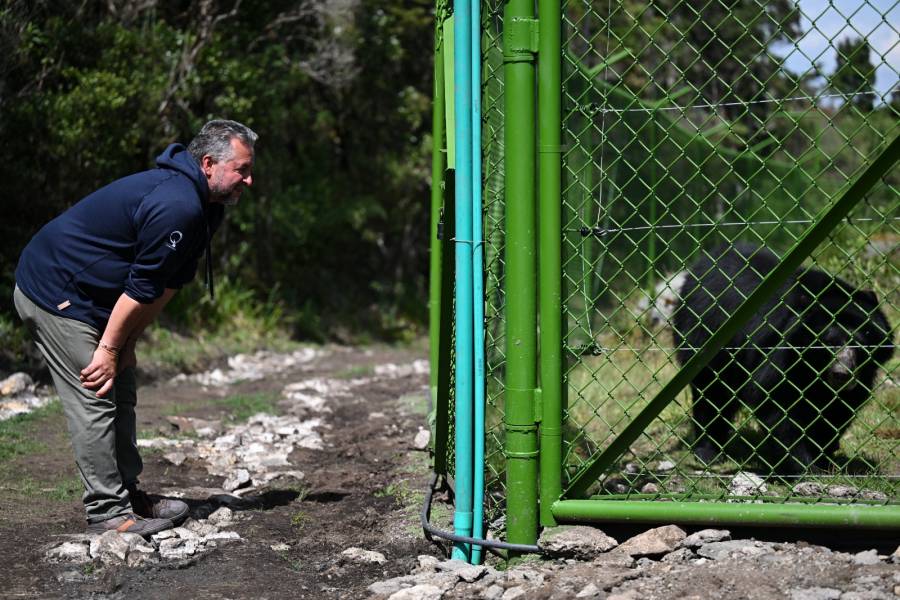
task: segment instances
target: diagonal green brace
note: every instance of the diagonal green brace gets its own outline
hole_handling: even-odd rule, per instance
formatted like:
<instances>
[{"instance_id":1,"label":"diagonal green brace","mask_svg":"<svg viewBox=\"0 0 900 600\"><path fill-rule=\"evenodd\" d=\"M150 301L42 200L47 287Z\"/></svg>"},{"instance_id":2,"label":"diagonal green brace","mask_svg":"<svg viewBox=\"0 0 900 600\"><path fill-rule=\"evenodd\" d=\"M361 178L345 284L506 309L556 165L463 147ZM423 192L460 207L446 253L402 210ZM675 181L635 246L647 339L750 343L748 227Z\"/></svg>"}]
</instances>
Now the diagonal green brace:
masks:
<instances>
[{"instance_id":1,"label":"diagonal green brace","mask_svg":"<svg viewBox=\"0 0 900 600\"><path fill-rule=\"evenodd\" d=\"M813 251L862 199L867 192L890 170L900 157L900 136L897 136L843 194L798 241L778 265L747 298L733 314L707 342L682 368L602 453L591 461L572 480L563 495L564 499L584 497L590 485L617 460L626 453L631 445L651 423L693 379L697 374L790 276Z\"/></svg>"}]
</instances>

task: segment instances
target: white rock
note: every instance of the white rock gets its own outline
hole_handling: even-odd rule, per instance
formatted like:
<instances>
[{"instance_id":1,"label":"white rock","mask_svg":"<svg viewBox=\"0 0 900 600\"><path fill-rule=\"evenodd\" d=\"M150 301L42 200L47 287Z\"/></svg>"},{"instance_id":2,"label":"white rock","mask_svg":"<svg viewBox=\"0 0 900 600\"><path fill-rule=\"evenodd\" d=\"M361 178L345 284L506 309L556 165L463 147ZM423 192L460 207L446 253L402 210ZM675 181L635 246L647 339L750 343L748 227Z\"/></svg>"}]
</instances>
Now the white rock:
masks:
<instances>
[{"instance_id":1,"label":"white rock","mask_svg":"<svg viewBox=\"0 0 900 600\"><path fill-rule=\"evenodd\" d=\"M875 549L860 552L852 556L851 561L854 564L863 566L879 564L882 561Z\"/></svg>"},{"instance_id":2,"label":"white rock","mask_svg":"<svg viewBox=\"0 0 900 600\"><path fill-rule=\"evenodd\" d=\"M151 564L159 563L159 556L153 547L147 543L135 545L130 549L125 563L130 567L139 567Z\"/></svg>"},{"instance_id":3,"label":"white rock","mask_svg":"<svg viewBox=\"0 0 900 600\"><path fill-rule=\"evenodd\" d=\"M640 600L640 593L636 590L626 590L619 592L613 593L607 596L606 600Z\"/></svg>"},{"instance_id":4,"label":"white rock","mask_svg":"<svg viewBox=\"0 0 900 600\"><path fill-rule=\"evenodd\" d=\"M669 525L652 529L629 539L616 548L616 552L624 553L634 557L641 556L651 556L665 554L674 551L686 537L685 531L674 525Z\"/></svg>"},{"instance_id":5,"label":"white rock","mask_svg":"<svg viewBox=\"0 0 900 600\"><path fill-rule=\"evenodd\" d=\"M853 487L844 485L832 485L827 487L827 491L826 492L828 496L836 498L851 498L856 496L860 491Z\"/></svg>"},{"instance_id":6,"label":"white rock","mask_svg":"<svg viewBox=\"0 0 900 600\"><path fill-rule=\"evenodd\" d=\"M240 488L248 486L251 482L251 476L248 470L242 468L236 470L223 484L223 488L227 491L233 491Z\"/></svg>"},{"instance_id":7,"label":"white rock","mask_svg":"<svg viewBox=\"0 0 900 600\"><path fill-rule=\"evenodd\" d=\"M348 559L359 562L377 563L380 564L387 562L385 556L379 552L371 551L356 547L352 547L344 550L341 554Z\"/></svg>"},{"instance_id":8,"label":"white rock","mask_svg":"<svg viewBox=\"0 0 900 600\"><path fill-rule=\"evenodd\" d=\"M183 559L195 554L198 547L197 541L193 540L183 540L179 538L171 538L160 541L159 553L162 558L172 560Z\"/></svg>"},{"instance_id":9,"label":"white rock","mask_svg":"<svg viewBox=\"0 0 900 600\"><path fill-rule=\"evenodd\" d=\"M194 533L199 537L203 537L217 532L218 528L213 524L197 521L190 519L182 527Z\"/></svg>"},{"instance_id":10,"label":"white rock","mask_svg":"<svg viewBox=\"0 0 900 600\"><path fill-rule=\"evenodd\" d=\"M796 484L793 488L793 493L802 496L819 496L823 494L824 490L823 486L816 482L806 481Z\"/></svg>"},{"instance_id":11,"label":"white rock","mask_svg":"<svg viewBox=\"0 0 900 600\"><path fill-rule=\"evenodd\" d=\"M737 557L746 557L759 556L773 552L773 544L766 542L760 542L752 540L734 540L732 541L724 541L705 544L697 550L697 554L703 557L715 560L720 560Z\"/></svg>"},{"instance_id":12,"label":"white rock","mask_svg":"<svg viewBox=\"0 0 900 600\"><path fill-rule=\"evenodd\" d=\"M485 588L482 592L481 597L486 600L500 600L505 592L504 588L497 584L493 584Z\"/></svg>"},{"instance_id":13,"label":"white rock","mask_svg":"<svg viewBox=\"0 0 900 600\"><path fill-rule=\"evenodd\" d=\"M389 596L389 600L440 600L444 594L444 590L436 586L429 584L420 584L409 588L399 590Z\"/></svg>"},{"instance_id":14,"label":"white rock","mask_svg":"<svg viewBox=\"0 0 900 600\"><path fill-rule=\"evenodd\" d=\"M676 466L674 462L667 460L665 460L658 463L657 468L660 471L669 471L673 470Z\"/></svg>"},{"instance_id":15,"label":"white rock","mask_svg":"<svg viewBox=\"0 0 900 600\"><path fill-rule=\"evenodd\" d=\"M506 572L508 582L525 583L529 583L535 585L541 585L544 581L545 577L543 572L526 567L521 568L516 568Z\"/></svg>"},{"instance_id":16,"label":"white rock","mask_svg":"<svg viewBox=\"0 0 900 600\"><path fill-rule=\"evenodd\" d=\"M0 382L0 396L11 396L25 391L35 384L32 379L28 374L22 372L16 372Z\"/></svg>"},{"instance_id":17,"label":"white rock","mask_svg":"<svg viewBox=\"0 0 900 600\"><path fill-rule=\"evenodd\" d=\"M367 587L368 591L375 595L390 595L402 589L411 587L416 581L415 576L404 576L382 581L374 582Z\"/></svg>"},{"instance_id":18,"label":"white rock","mask_svg":"<svg viewBox=\"0 0 900 600\"><path fill-rule=\"evenodd\" d=\"M219 531L203 537L202 540L204 543L210 541L217 541L240 540L242 539L238 533L234 531Z\"/></svg>"},{"instance_id":19,"label":"white rock","mask_svg":"<svg viewBox=\"0 0 900 600\"><path fill-rule=\"evenodd\" d=\"M687 547L682 547L662 557L661 561L667 563L682 563L691 560L694 556L693 551Z\"/></svg>"},{"instance_id":20,"label":"white rock","mask_svg":"<svg viewBox=\"0 0 900 600\"><path fill-rule=\"evenodd\" d=\"M524 596L527 592L525 588L521 586L516 586L507 589L501 597L501 600L513 600L520 597Z\"/></svg>"},{"instance_id":21,"label":"white rock","mask_svg":"<svg viewBox=\"0 0 900 600\"><path fill-rule=\"evenodd\" d=\"M90 551L90 544L86 542L76 542L68 541L49 549L45 555L47 559L53 562L60 562L83 563L91 560Z\"/></svg>"},{"instance_id":22,"label":"white rock","mask_svg":"<svg viewBox=\"0 0 900 600\"><path fill-rule=\"evenodd\" d=\"M462 581L473 582L480 578L488 572L488 568L480 565L472 565L460 560L450 560L441 562L435 565L437 571L453 573Z\"/></svg>"},{"instance_id":23,"label":"white rock","mask_svg":"<svg viewBox=\"0 0 900 600\"><path fill-rule=\"evenodd\" d=\"M652 482L648 482L642 486L639 493L646 494L656 494L660 491L658 485Z\"/></svg>"},{"instance_id":24,"label":"white rock","mask_svg":"<svg viewBox=\"0 0 900 600\"><path fill-rule=\"evenodd\" d=\"M617 546L618 542L598 528L587 526L563 526L552 528L547 528L541 534L538 545L551 556L568 557L579 559L590 560L598 555L608 551Z\"/></svg>"},{"instance_id":25,"label":"white rock","mask_svg":"<svg viewBox=\"0 0 900 600\"><path fill-rule=\"evenodd\" d=\"M811 588L794 589L790 590L790 600L838 600L841 596L841 591L836 589L820 587L809 587Z\"/></svg>"},{"instance_id":26,"label":"white rock","mask_svg":"<svg viewBox=\"0 0 900 600\"><path fill-rule=\"evenodd\" d=\"M724 541L730 540L730 532L727 530L705 529L696 532L688 536L681 542L680 546L684 548L697 548L708 543Z\"/></svg>"},{"instance_id":27,"label":"white rock","mask_svg":"<svg viewBox=\"0 0 900 600\"><path fill-rule=\"evenodd\" d=\"M180 451L173 451L175 452L170 452L163 455L163 459L176 466L180 466L186 461L187 457L185 453Z\"/></svg>"},{"instance_id":28,"label":"white rock","mask_svg":"<svg viewBox=\"0 0 900 600\"><path fill-rule=\"evenodd\" d=\"M733 496L756 496L766 494L768 490L764 480L754 473L746 472L739 472L734 477L730 483L730 491Z\"/></svg>"},{"instance_id":29,"label":"white rock","mask_svg":"<svg viewBox=\"0 0 900 600\"><path fill-rule=\"evenodd\" d=\"M286 552L290 550L290 546L288 544L279 542L270 546L273 551L278 552Z\"/></svg>"},{"instance_id":30,"label":"white rock","mask_svg":"<svg viewBox=\"0 0 900 600\"><path fill-rule=\"evenodd\" d=\"M177 527L172 530L177 536L185 540L196 540L201 537L194 531L185 527Z\"/></svg>"},{"instance_id":31,"label":"white rock","mask_svg":"<svg viewBox=\"0 0 900 600\"><path fill-rule=\"evenodd\" d=\"M600 593L600 589L592 583L588 583L588 585L575 595L576 598L591 598L598 595Z\"/></svg>"},{"instance_id":32,"label":"white rock","mask_svg":"<svg viewBox=\"0 0 900 600\"><path fill-rule=\"evenodd\" d=\"M104 563L109 564L122 564L126 560L130 544L130 540L124 536L136 534L123 534L113 530L105 532L93 540L90 545L90 553L92 558L98 559Z\"/></svg>"},{"instance_id":33,"label":"white rock","mask_svg":"<svg viewBox=\"0 0 900 600\"><path fill-rule=\"evenodd\" d=\"M420 428L414 439L413 445L417 449L421 450L425 450L429 446L430 440L430 432L428 429Z\"/></svg>"},{"instance_id":34,"label":"white rock","mask_svg":"<svg viewBox=\"0 0 900 600\"><path fill-rule=\"evenodd\" d=\"M233 511L227 507L220 507L211 514L209 516L207 520L211 524L219 526L231 523L234 517Z\"/></svg>"}]
</instances>

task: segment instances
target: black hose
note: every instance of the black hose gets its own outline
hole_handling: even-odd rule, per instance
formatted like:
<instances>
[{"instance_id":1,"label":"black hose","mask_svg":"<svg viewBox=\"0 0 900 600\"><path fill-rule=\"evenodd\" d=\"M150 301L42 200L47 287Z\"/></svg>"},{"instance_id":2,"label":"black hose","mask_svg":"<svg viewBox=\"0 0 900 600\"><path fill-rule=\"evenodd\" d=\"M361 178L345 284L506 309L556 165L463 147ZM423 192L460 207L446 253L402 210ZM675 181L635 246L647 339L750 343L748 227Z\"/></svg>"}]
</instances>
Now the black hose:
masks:
<instances>
[{"instance_id":1,"label":"black hose","mask_svg":"<svg viewBox=\"0 0 900 600\"><path fill-rule=\"evenodd\" d=\"M431 540L430 535L460 543L465 543L480 546L487 549L504 549L523 553L542 554L543 552L538 545L519 544L462 536L441 530L433 526L429 522L430 509L435 485L438 479L438 474L433 474L431 481L426 494L421 514L421 523L427 539Z\"/></svg>"}]
</instances>

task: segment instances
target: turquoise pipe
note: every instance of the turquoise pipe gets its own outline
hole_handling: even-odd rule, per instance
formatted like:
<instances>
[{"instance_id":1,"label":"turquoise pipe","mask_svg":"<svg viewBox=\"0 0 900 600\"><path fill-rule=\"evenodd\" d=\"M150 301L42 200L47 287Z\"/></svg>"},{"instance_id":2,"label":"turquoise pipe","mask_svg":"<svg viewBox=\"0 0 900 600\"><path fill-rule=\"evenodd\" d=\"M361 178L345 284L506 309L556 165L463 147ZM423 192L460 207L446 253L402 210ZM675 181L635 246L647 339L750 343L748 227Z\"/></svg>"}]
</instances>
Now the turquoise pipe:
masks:
<instances>
[{"instance_id":1,"label":"turquoise pipe","mask_svg":"<svg viewBox=\"0 0 900 600\"><path fill-rule=\"evenodd\" d=\"M472 78L471 93L472 119L472 217L473 263L472 271L473 285L474 397L474 456L473 499L473 537L481 539L483 535L485 450L485 395L486 391L485 370L483 257L481 135L481 21L480 0L471 0L471 74ZM481 564L483 556L481 547L476 545L472 549L471 564Z\"/></svg>"},{"instance_id":2,"label":"turquoise pipe","mask_svg":"<svg viewBox=\"0 0 900 600\"><path fill-rule=\"evenodd\" d=\"M457 0L454 4L455 33L454 48L454 89L456 154L455 193L456 215L455 243L456 282L455 291L456 297L455 445L455 502L454 527L456 535L471 536L473 521L472 501L473 497L473 413L473 347L472 208L471 53L471 19L470 0ZM452 559L470 561L471 544L455 543L452 553Z\"/></svg>"}]
</instances>

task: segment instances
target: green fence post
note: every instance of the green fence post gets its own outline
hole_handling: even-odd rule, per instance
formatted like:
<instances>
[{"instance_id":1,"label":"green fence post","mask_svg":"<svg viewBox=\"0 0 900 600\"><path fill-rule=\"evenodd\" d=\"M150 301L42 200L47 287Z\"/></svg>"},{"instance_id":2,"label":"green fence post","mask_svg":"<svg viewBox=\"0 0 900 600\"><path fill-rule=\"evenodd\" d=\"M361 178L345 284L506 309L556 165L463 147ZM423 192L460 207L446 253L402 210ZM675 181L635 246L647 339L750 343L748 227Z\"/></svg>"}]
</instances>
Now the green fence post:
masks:
<instances>
[{"instance_id":1,"label":"green fence post","mask_svg":"<svg viewBox=\"0 0 900 600\"><path fill-rule=\"evenodd\" d=\"M535 55L537 51L537 22L534 18L533 0L509 0L504 9L504 101L506 124L504 131L506 187L506 228L507 232L505 293L507 317L507 364L505 394L505 423L507 466L507 538L511 543L534 544L537 536L537 426L535 422L536 358L535 154Z\"/></svg>"},{"instance_id":2,"label":"green fence post","mask_svg":"<svg viewBox=\"0 0 900 600\"><path fill-rule=\"evenodd\" d=\"M542 25L539 33L538 88L540 143L539 179L540 183L540 261L539 265L540 287L540 370L541 392L540 455L540 522L542 526L555 526L556 522L550 509L552 503L559 499L562 492L562 349L561 197L561 13L559 0L539 0L539 14Z\"/></svg>"},{"instance_id":3,"label":"green fence post","mask_svg":"<svg viewBox=\"0 0 900 600\"><path fill-rule=\"evenodd\" d=\"M443 197L442 191L444 170L446 162L444 154L444 127L443 64L441 50L441 40L438 32L442 26L439 21L435 29L435 47L432 126L431 214L430 239L429 302L430 384L432 403L436 397L438 361L440 343L439 328L441 307L440 298L440 284L441 248L438 233Z\"/></svg>"},{"instance_id":4,"label":"green fence post","mask_svg":"<svg viewBox=\"0 0 900 600\"><path fill-rule=\"evenodd\" d=\"M448 322L451 304L442 301L444 295L443 248L446 231L442 239L438 239L442 207L444 199L444 175L446 168L444 70L442 33L446 16L446 8L443 2L438 2L435 32L432 144L431 204L429 296L430 378L430 392L435 419L434 436L434 472L447 474L446 443L448 431L447 389L442 390L440 384L449 385L449 351L442 351L442 346L448 346L451 342L447 325L442 328L442 317ZM443 312L449 313L444 318Z\"/></svg>"}]
</instances>

